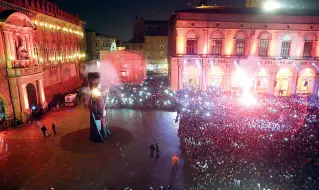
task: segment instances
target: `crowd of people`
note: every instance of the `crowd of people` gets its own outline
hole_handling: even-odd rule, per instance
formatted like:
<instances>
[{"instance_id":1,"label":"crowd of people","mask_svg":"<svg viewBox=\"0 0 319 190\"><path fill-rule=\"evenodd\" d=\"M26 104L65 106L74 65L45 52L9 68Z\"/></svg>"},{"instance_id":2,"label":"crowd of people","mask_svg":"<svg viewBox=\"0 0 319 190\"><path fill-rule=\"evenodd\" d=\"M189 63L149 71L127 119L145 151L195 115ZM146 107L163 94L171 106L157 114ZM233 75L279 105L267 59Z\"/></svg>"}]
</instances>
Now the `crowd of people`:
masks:
<instances>
[{"instance_id":1,"label":"crowd of people","mask_svg":"<svg viewBox=\"0 0 319 190\"><path fill-rule=\"evenodd\" d=\"M235 95L223 93L218 89L212 88L205 92L201 92L193 90L185 90L178 93L178 100L181 106L180 120L178 133L181 143L182 151L190 168L197 189L315 189L319 186L319 99L315 97L258 97L256 104L247 106Z\"/></svg>"},{"instance_id":2,"label":"crowd of people","mask_svg":"<svg viewBox=\"0 0 319 190\"><path fill-rule=\"evenodd\" d=\"M176 121L180 120L178 132L181 144L182 153L185 158L185 167L189 166L193 180L192 186L196 189L316 189L319 185L319 98L310 96L277 97L264 95L256 97L256 102L251 103L250 97L242 100L241 93L231 92L224 92L218 88L210 87L204 92L192 89L187 89L175 92L169 90L166 78L150 77L142 85L134 86L121 86L110 89L108 104L108 108L155 108L168 109L172 111L177 111Z\"/></svg>"},{"instance_id":3,"label":"crowd of people","mask_svg":"<svg viewBox=\"0 0 319 190\"><path fill-rule=\"evenodd\" d=\"M134 85L114 86L110 88L108 95L107 107L110 108L154 108L169 109L173 109L176 103L175 92L171 90L167 87L168 85L168 78L164 76L153 76L155 77L150 77L145 80L141 85Z\"/></svg>"}]
</instances>

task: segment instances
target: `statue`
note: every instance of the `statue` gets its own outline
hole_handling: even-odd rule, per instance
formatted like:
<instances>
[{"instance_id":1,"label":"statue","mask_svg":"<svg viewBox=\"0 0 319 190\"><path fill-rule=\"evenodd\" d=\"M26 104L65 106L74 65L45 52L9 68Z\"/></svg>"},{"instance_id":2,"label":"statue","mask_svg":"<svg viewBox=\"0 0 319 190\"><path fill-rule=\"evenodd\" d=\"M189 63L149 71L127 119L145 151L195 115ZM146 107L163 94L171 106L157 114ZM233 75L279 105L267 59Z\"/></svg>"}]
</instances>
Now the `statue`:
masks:
<instances>
[{"instance_id":1,"label":"statue","mask_svg":"<svg viewBox=\"0 0 319 190\"><path fill-rule=\"evenodd\" d=\"M100 142L106 141L111 134L108 128L106 120L106 115L105 104L106 98L104 101L104 98L99 88L100 80L100 73L98 72L90 72L92 73L88 73L88 77L90 92L91 90L90 105L90 139L91 141Z\"/></svg>"},{"instance_id":2,"label":"statue","mask_svg":"<svg viewBox=\"0 0 319 190\"><path fill-rule=\"evenodd\" d=\"M25 41L21 40L21 42L18 48L17 49L18 60L27 60L29 59L28 52L26 48L26 46Z\"/></svg>"}]
</instances>

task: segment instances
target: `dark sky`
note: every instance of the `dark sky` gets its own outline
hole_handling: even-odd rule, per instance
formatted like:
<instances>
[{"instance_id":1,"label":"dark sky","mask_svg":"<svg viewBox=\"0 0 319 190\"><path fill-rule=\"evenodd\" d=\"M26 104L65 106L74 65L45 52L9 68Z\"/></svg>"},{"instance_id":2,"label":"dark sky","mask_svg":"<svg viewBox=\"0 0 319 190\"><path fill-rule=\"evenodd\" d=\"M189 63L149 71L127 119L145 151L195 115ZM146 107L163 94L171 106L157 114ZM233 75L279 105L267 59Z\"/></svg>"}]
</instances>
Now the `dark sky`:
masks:
<instances>
[{"instance_id":1,"label":"dark sky","mask_svg":"<svg viewBox=\"0 0 319 190\"><path fill-rule=\"evenodd\" d=\"M128 40L132 37L132 19L136 16L149 20L168 20L173 10L183 9L188 7L188 0L53 0L64 10L71 13L79 13L81 19L87 23L86 27L108 35L116 37L123 41ZM208 3L212 5L214 4L230 6L230 5L237 6L245 6L245 0L208 0ZM307 2L309 1L318 2L319 0L302 0L302 2ZM293 1L300 2L299 0L285 0L293 3ZM193 0L197 3L201 0Z\"/></svg>"}]
</instances>

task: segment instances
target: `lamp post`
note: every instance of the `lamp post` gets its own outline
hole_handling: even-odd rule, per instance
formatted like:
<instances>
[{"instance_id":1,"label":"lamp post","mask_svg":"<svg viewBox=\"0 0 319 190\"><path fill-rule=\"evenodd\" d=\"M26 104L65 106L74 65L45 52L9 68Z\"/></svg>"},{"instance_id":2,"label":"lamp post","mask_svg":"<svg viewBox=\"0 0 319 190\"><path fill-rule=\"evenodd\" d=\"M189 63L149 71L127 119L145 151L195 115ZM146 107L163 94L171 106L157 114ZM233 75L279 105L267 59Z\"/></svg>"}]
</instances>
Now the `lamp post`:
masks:
<instances>
[{"instance_id":1,"label":"lamp post","mask_svg":"<svg viewBox=\"0 0 319 190\"><path fill-rule=\"evenodd\" d=\"M99 72L90 72L92 73L88 73L88 78L91 95L90 100L90 139L91 141L100 142L106 141L111 134L108 128L106 120L106 109L105 111L106 98L104 101L103 95L100 89L99 90L100 79L101 77Z\"/></svg>"}]
</instances>

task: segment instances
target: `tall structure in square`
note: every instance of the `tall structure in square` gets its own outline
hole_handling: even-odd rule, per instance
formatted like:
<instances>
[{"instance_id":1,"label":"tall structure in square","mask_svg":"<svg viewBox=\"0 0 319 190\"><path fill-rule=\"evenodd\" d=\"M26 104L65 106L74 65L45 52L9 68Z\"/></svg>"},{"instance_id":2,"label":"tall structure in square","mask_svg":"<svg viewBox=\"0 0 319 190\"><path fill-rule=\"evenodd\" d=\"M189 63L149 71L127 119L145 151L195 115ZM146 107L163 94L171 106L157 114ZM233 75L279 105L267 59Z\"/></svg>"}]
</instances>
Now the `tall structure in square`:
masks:
<instances>
[{"instance_id":1,"label":"tall structure in square","mask_svg":"<svg viewBox=\"0 0 319 190\"><path fill-rule=\"evenodd\" d=\"M169 55L170 59L169 72L170 85L173 90L179 90L185 88L193 88L205 90L210 86L219 87L226 91L235 90L241 87L243 83L251 88L256 94L263 93L272 94L278 96L289 96L295 94L313 94L318 95L319 53L318 39L319 31L319 12L303 9L279 9L266 11L258 8L245 8L241 9L228 7L202 7L178 11L173 14L170 20L169 33Z\"/></svg>"},{"instance_id":2,"label":"tall structure in square","mask_svg":"<svg viewBox=\"0 0 319 190\"><path fill-rule=\"evenodd\" d=\"M72 15L60 9L57 5L45 0L0 0L0 86L0 97L4 110L5 117L13 117L19 120L27 121L33 107L47 107L48 102L51 102L55 94L66 92L80 86L81 82L80 75L82 66L80 61L86 56L82 50L82 40L84 36L83 31L83 23L77 15Z\"/></svg>"}]
</instances>

